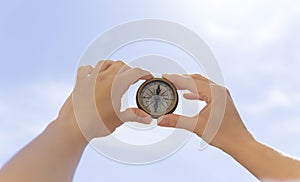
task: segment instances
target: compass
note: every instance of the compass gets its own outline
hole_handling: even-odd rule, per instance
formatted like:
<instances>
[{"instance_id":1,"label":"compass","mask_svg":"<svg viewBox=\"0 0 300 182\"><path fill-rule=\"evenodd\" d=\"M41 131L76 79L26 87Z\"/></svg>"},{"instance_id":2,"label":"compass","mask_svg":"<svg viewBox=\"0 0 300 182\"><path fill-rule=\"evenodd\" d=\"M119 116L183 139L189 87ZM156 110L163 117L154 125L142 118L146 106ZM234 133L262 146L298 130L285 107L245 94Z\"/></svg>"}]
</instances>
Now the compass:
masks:
<instances>
[{"instance_id":1,"label":"compass","mask_svg":"<svg viewBox=\"0 0 300 182\"><path fill-rule=\"evenodd\" d=\"M176 109L178 102L178 96L177 91L175 87L171 82L166 79L162 78L154 78L144 82L139 88L136 95L136 100L138 107L150 115L155 119L163 115L172 113Z\"/></svg>"}]
</instances>

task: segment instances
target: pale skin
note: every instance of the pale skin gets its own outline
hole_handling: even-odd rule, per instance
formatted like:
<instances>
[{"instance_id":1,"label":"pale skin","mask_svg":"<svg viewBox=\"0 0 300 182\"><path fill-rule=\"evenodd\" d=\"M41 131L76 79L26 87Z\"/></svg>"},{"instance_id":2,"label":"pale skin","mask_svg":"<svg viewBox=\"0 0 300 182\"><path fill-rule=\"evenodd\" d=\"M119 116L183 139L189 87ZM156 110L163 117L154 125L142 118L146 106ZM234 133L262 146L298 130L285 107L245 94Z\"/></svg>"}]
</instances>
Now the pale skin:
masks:
<instances>
[{"instance_id":1,"label":"pale skin","mask_svg":"<svg viewBox=\"0 0 300 182\"><path fill-rule=\"evenodd\" d=\"M134 121L142 123L150 123L152 119L148 114L136 108L129 108L123 112L116 112L112 109L111 92L113 79L117 79L119 75L122 76L122 83L119 83L118 91L123 92L133 83L141 79L149 79L153 76L147 71L136 68L131 68L122 62L108 61L101 61L94 68L91 66L83 66L79 68L78 72L76 85L71 95L67 99L59 113L57 119L50 123L46 129L35 139L15 155L0 171L0 182L17 182L21 181L32 182L67 182L72 181L76 168L83 152L89 141L94 137L102 137L110 134L125 121ZM85 128L89 138L84 137L77 123L73 103L73 94L83 90L84 92L82 96L78 98L80 102L84 102L90 95L85 95L85 91L92 87L88 84L94 84L96 78L95 93L97 108L107 129L99 130L95 130L95 125L97 128L97 121L92 120L86 121L89 125ZM118 107L121 101L113 103ZM86 113L86 110L82 110L81 113ZM104 103L106 107L102 107ZM87 120L90 117L86 116ZM121 95L124 93L118 93Z\"/></svg>"},{"instance_id":2,"label":"pale skin","mask_svg":"<svg viewBox=\"0 0 300 182\"><path fill-rule=\"evenodd\" d=\"M141 79L146 80L153 77L149 72L138 68L132 68L120 61L100 61L95 67L89 66L83 66L79 68L78 72L76 85L73 91L64 104L56 120L52 121L44 131L35 139L14 156L0 171L0 181L12 182L17 181L22 181L35 182L46 181L67 182L72 181L75 171L84 150L90 140L96 137L103 137L109 135L118 127L127 121L133 121L146 124L151 122L151 117L143 111L136 108L129 108L122 112L120 111L121 97L132 84ZM205 140L211 145L220 149L231 156L247 169L255 176L259 179L285 180L300 179L300 161L286 156L259 142L251 135L245 126L237 110L227 89L221 86L217 85L200 75L195 74L193 75L164 75L164 77L172 82L180 90L189 90L190 92L183 95L187 99L192 99L206 102L208 104L194 117L189 117L172 114L167 115L160 118L158 125L165 127L174 127L186 129L194 133ZM226 107L221 125L215 136L211 137L203 133L205 127L209 119L211 111L217 105L218 98L225 95ZM96 102L95 109L100 113L101 126L95 115L88 113L92 108L85 109L76 106L76 101L87 104L91 94ZM212 98L211 89L212 84L216 93ZM78 121L78 117L84 119L84 122ZM91 88L95 90L89 95ZM191 127L191 120L192 121L195 127Z\"/></svg>"},{"instance_id":3,"label":"pale skin","mask_svg":"<svg viewBox=\"0 0 300 182\"><path fill-rule=\"evenodd\" d=\"M159 125L166 127L176 127L189 130L206 140L206 136L203 136L203 132L209 118L210 111L215 107L218 101L218 94L226 97L226 107L223 119L220 127L216 135L211 140L207 141L211 145L220 149L231 156L259 179L284 180L300 180L300 161L286 156L259 142L251 135L245 126L234 104L230 94L227 89L212 82L199 74L192 75L164 75L164 77L174 83L178 90L189 90L190 92L183 95L186 99L205 101L207 105L200 111L198 115L191 117L182 116L174 114L167 115L159 118ZM215 90L215 98L212 98L211 93L211 88L212 84ZM197 120L195 127L191 128L190 123Z\"/></svg>"}]
</instances>

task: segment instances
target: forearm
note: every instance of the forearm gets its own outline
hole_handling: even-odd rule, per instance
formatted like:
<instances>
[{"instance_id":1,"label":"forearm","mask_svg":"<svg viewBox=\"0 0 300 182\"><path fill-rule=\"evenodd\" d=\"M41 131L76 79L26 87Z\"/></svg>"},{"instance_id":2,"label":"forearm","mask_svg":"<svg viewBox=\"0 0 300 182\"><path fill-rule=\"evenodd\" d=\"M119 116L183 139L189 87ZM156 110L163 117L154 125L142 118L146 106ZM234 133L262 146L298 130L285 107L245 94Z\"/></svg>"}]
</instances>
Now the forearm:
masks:
<instances>
[{"instance_id":1,"label":"forearm","mask_svg":"<svg viewBox=\"0 0 300 182\"><path fill-rule=\"evenodd\" d=\"M36 182L45 181L43 182L52 181L71 181L81 156L87 143L81 134L75 122L58 119L53 122L46 128L44 132L14 156L0 171L0 181L38 181Z\"/></svg>"},{"instance_id":2,"label":"forearm","mask_svg":"<svg viewBox=\"0 0 300 182\"><path fill-rule=\"evenodd\" d=\"M263 144L253 139L249 139L242 141L238 142L234 145L226 150L225 151L230 155L248 170L255 176L259 179L286 180L291 180L300 179L300 161L286 156Z\"/></svg>"}]
</instances>

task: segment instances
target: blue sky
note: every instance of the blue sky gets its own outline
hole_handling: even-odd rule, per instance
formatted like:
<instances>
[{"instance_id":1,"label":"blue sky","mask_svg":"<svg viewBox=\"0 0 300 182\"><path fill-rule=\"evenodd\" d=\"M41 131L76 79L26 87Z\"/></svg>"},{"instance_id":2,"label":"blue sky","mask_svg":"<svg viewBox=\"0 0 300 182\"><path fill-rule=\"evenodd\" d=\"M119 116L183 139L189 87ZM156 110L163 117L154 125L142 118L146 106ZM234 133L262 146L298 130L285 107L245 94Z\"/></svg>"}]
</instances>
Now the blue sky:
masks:
<instances>
[{"instance_id":1,"label":"blue sky","mask_svg":"<svg viewBox=\"0 0 300 182\"><path fill-rule=\"evenodd\" d=\"M71 90L79 57L91 41L101 33L118 24L134 20L146 18L155 18L173 21L188 27L206 41L217 58L223 73L226 85L231 91L236 104L246 125L256 138L287 154L300 158L300 149L298 142L300 135L300 115L298 111L300 104L300 79L298 75L300 66L300 57L299 53L300 41L300 2L296 0L277 1L265 0L240 1L234 0L224 1L218 0L206 1L202 0L178 1L167 0L162 2L157 0L147 2L134 0L124 1L61 1L55 0L46 2L34 0L23 1L17 0L5 0L0 2L0 39L1 61L0 84L0 165L2 165L18 150L40 133L51 120L55 119L59 109ZM254 177L228 156L215 148L210 147L203 151L199 151L199 139L193 135L185 146L175 154L164 160L153 164L141 166L134 166L117 163L102 156L89 147L86 150L77 171L74 181L117 181L121 180L132 181L190 181L194 180L209 181L255 181Z\"/></svg>"}]
</instances>

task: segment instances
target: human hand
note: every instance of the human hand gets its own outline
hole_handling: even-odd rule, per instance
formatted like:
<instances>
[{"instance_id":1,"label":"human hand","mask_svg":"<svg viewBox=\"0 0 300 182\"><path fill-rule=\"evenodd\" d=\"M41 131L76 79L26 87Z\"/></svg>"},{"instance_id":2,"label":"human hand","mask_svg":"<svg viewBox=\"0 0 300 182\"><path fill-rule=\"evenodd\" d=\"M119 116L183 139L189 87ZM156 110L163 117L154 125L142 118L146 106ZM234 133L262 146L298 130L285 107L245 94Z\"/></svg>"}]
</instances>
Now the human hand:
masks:
<instances>
[{"instance_id":1,"label":"human hand","mask_svg":"<svg viewBox=\"0 0 300 182\"><path fill-rule=\"evenodd\" d=\"M198 74L191 75L163 75L163 77L171 81L175 85L178 90L189 90L190 92L183 95L185 99L205 101L207 105L195 116L191 117L184 116L175 114L171 114L163 116L158 119L158 125L162 126L171 127L182 128L193 132L210 144L223 150L229 152L234 147L247 140L251 140L253 139L243 123L235 106L228 90L222 86L216 84L204 77ZM213 123L212 126L208 124ZM221 103L223 99L224 103ZM216 133L212 132L216 131Z\"/></svg>"},{"instance_id":2,"label":"human hand","mask_svg":"<svg viewBox=\"0 0 300 182\"><path fill-rule=\"evenodd\" d=\"M64 117L67 115L73 114L73 120L76 120L79 127L82 133L88 141L96 137L102 137L111 134L115 129L123 124L123 122L132 121L143 123L150 123L152 119L150 115L137 108L128 108L124 111L120 112L121 106L121 98L131 85L141 79L149 79L153 77L149 72L138 68L132 68L120 61L112 61L109 60L105 61L100 61L94 69L92 66L83 66L78 69L78 74L75 88L72 94L72 98L69 98L64 105L60 113L59 117Z\"/></svg>"}]
</instances>

